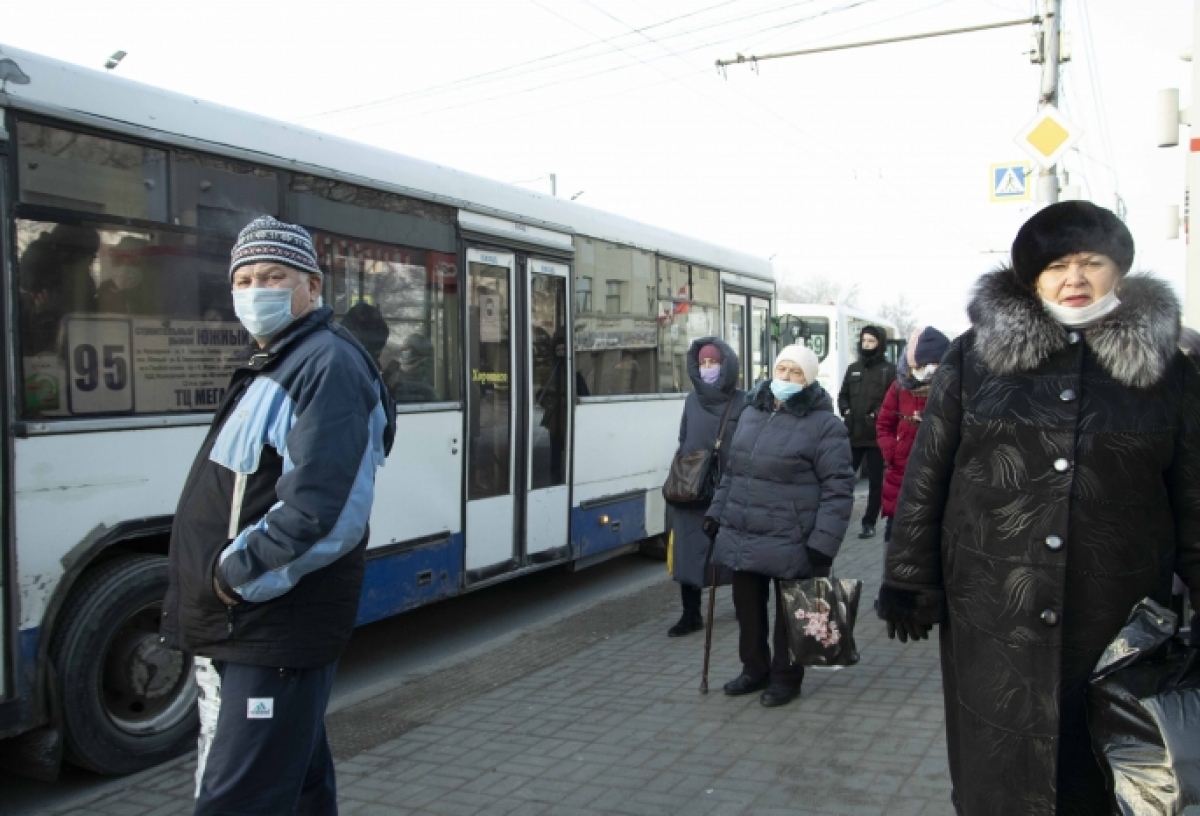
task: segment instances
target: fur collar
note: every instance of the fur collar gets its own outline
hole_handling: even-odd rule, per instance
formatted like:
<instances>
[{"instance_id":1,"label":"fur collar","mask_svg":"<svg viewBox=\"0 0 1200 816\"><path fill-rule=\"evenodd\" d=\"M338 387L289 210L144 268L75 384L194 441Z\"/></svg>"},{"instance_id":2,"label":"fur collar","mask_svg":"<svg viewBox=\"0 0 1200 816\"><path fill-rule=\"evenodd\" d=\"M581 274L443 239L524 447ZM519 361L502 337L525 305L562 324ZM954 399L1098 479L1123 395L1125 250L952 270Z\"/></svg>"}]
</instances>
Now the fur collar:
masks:
<instances>
[{"instance_id":1,"label":"fur collar","mask_svg":"<svg viewBox=\"0 0 1200 816\"><path fill-rule=\"evenodd\" d=\"M1116 380L1127 387L1148 388L1160 382L1177 350L1181 309L1177 298L1166 283L1146 275L1133 275L1123 279L1116 288L1121 305L1098 323L1082 331L1090 348L1106 371ZM1067 345L1068 330L1047 313L1034 292L1018 280L1009 267L1003 267L981 277L976 285L968 313L976 333L976 347L988 369L997 375L1030 372Z\"/></svg>"}]
</instances>

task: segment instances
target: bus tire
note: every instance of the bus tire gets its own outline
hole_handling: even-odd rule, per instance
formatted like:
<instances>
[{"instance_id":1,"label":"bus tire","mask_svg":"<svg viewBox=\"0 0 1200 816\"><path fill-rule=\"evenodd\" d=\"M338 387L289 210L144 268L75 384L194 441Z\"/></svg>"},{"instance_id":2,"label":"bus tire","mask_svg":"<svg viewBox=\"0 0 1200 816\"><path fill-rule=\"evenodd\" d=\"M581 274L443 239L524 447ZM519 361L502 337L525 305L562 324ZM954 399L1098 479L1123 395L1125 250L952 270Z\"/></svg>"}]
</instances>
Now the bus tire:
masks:
<instances>
[{"instance_id":1,"label":"bus tire","mask_svg":"<svg viewBox=\"0 0 1200 816\"><path fill-rule=\"evenodd\" d=\"M195 680L190 656L163 648L157 631L168 583L166 558L160 555L120 555L85 572L63 611L50 648L57 674L67 762L104 774L125 774L149 768L195 748L198 729Z\"/></svg>"}]
</instances>

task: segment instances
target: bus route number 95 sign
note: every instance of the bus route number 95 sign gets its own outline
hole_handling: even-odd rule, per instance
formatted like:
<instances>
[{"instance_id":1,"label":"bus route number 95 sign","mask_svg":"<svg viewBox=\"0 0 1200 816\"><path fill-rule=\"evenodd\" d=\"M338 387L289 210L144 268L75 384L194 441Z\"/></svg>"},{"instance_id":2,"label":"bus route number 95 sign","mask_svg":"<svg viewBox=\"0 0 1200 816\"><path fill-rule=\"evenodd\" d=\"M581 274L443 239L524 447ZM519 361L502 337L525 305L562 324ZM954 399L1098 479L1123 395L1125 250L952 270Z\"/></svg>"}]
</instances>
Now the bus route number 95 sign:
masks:
<instances>
[{"instance_id":1,"label":"bus route number 95 sign","mask_svg":"<svg viewBox=\"0 0 1200 816\"><path fill-rule=\"evenodd\" d=\"M66 330L68 355L70 411L75 414L129 413L133 411L134 401L130 366L131 344L131 324L129 320L73 318L68 320Z\"/></svg>"}]
</instances>

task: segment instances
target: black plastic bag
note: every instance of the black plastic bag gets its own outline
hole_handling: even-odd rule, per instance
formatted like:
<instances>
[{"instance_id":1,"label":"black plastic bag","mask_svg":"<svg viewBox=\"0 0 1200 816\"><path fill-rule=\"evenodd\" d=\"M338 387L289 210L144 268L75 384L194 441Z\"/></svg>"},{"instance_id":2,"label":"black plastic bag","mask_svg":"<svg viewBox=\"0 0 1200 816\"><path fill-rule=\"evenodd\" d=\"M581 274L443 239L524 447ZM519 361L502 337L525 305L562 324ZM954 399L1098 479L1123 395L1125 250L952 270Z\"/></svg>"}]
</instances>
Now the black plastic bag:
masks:
<instances>
[{"instance_id":1,"label":"black plastic bag","mask_svg":"<svg viewBox=\"0 0 1200 816\"><path fill-rule=\"evenodd\" d=\"M800 580L780 580L779 585L787 614L789 644L793 662L808 666L851 666L860 661L853 634L862 588L862 581L833 578L812 578Z\"/></svg>"},{"instance_id":2,"label":"black plastic bag","mask_svg":"<svg viewBox=\"0 0 1200 816\"><path fill-rule=\"evenodd\" d=\"M1135 605L1125 627L1108 646L1095 667L1088 688L1088 720L1094 749L1109 779L1109 788L1115 798L1115 812L1127 816L1182 814L1187 806L1200 803L1200 650L1188 646L1176 634L1177 615L1147 597Z\"/></svg>"}]
</instances>

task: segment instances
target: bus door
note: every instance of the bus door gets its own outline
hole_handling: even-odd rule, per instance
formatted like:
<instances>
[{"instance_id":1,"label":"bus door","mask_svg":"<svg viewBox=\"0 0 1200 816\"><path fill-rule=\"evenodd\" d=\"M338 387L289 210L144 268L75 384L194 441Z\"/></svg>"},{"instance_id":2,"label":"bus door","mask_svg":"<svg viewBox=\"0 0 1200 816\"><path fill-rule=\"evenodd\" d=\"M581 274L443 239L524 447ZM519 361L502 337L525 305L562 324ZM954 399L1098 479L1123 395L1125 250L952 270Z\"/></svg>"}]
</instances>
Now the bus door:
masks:
<instances>
[{"instance_id":1,"label":"bus door","mask_svg":"<svg viewBox=\"0 0 1200 816\"><path fill-rule=\"evenodd\" d=\"M527 354L528 387L525 391L528 402L525 483L526 490L524 524L525 551L529 564L564 559L569 553L569 533L570 493L568 482L570 467L574 370L568 326L567 286L569 266L531 258L527 263L526 289L528 293Z\"/></svg>"},{"instance_id":2,"label":"bus door","mask_svg":"<svg viewBox=\"0 0 1200 816\"><path fill-rule=\"evenodd\" d=\"M574 374L568 327L567 283L570 269L566 264L519 257L510 252L468 249L468 358L465 559L467 584L480 582L531 565L564 559L569 555L570 451Z\"/></svg>"},{"instance_id":3,"label":"bus door","mask_svg":"<svg viewBox=\"0 0 1200 816\"><path fill-rule=\"evenodd\" d=\"M514 439L516 426L514 369L517 351L512 322L516 259L512 253L471 248L467 252L467 384L465 566L468 583L483 580L519 568L521 560L516 535L515 471L516 461Z\"/></svg>"},{"instance_id":4,"label":"bus door","mask_svg":"<svg viewBox=\"0 0 1200 816\"><path fill-rule=\"evenodd\" d=\"M742 377L741 387L748 390L764 379L770 379L773 362L770 344L770 301L764 297L738 291L726 290L725 295L724 340L738 353Z\"/></svg>"}]
</instances>

